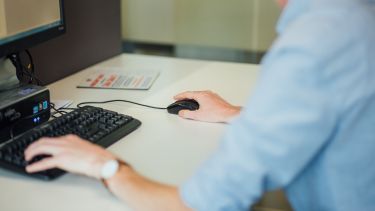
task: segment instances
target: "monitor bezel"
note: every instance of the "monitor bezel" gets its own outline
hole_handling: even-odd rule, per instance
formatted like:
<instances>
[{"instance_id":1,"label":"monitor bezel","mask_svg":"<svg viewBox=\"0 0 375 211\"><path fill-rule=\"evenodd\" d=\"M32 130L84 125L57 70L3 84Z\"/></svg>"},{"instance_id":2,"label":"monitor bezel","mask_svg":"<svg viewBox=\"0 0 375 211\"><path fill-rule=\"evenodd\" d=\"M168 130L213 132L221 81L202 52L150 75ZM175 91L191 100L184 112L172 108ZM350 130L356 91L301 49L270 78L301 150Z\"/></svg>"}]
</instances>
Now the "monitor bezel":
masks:
<instances>
[{"instance_id":1,"label":"monitor bezel","mask_svg":"<svg viewBox=\"0 0 375 211\"><path fill-rule=\"evenodd\" d=\"M20 52L35 46L64 34L66 31L66 22L65 15L64 0L58 0L60 1L61 17L61 24L47 30L43 31L21 38L11 41L11 42L0 45L0 58L9 56L9 55Z\"/></svg>"}]
</instances>

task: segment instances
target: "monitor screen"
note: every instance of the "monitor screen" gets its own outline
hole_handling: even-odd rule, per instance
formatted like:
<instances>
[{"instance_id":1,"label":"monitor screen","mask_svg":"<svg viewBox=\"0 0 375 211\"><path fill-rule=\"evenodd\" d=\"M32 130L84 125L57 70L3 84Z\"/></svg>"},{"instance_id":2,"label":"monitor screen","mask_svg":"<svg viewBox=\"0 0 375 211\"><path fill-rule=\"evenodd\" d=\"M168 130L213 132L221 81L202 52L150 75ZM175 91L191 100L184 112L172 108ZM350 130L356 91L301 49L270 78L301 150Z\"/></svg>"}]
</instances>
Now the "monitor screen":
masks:
<instances>
[{"instance_id":1,"label":"monitor screen","mask_svg":"<svg viewBox=\"0 0 375 211\"><path fill-rule=\"evenodd\" d=\"M0 0L0 57L26 49L64 33L65 27L63 12L63 0Z\"/></svg>"}]
</instances>

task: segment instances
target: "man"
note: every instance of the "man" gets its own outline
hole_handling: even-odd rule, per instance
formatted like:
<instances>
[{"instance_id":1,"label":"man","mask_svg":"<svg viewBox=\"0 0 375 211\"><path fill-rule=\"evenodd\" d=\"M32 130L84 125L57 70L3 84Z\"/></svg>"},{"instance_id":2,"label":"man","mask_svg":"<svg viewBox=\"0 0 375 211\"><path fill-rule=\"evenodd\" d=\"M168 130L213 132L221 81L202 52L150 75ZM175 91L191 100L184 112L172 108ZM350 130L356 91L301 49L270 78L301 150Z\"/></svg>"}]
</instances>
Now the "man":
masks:
<instances>
[{"instance_id":1,"label":"man","mask_svg":"<svg viewBox=\"0 0 375 211\"><path fill-rule=\"evenodd\" d=\"M311 211L320 210L375 210L375 170L374 166L375 138L374 132L375 126L375 0L289 0L278 25L279 37L263 61L261 75L254 93L240 115L231 123L219 149L186 184L179 188L162 185L145 179L125 164L111 177L106 180L109 189L118 197L137 210L247 210L250 205L256 202L264 192L278 188L284 188L295 210ZM33 172L56 167L72 172L102 179L100 172L108 161L116 159L114 155L74 136L68 136L55 139L44 138L30 146L25 153L27 161L39 154L50 154L52 157L26 167L29 172ZM230 105L212 92L187 92L176 96L176 99L188 98L196 99L202 107L196 112L184 111L180 113L181 117L213 122L227 122L240 113L240 108Z\"/></svg>"}]
</instances>

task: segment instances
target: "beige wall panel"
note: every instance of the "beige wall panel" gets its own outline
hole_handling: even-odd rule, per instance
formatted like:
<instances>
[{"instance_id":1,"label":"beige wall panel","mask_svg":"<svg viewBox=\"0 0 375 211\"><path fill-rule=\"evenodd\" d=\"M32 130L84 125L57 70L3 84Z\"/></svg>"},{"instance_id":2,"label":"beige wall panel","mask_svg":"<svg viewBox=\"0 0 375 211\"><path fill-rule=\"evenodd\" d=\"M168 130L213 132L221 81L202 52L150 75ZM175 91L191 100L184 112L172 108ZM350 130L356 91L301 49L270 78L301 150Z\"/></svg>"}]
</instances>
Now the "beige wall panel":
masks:
<instances>
[{"instance_id":1,"label":"beige wall panel","mask_svg":"<svg viewBox=\"0 0 375 211\"><path fill-rule=\"evenodd\" d=\"M252 30L254 22L252 11L253 2L250 0L234 0L230 1L226 0L177 0L177 26L177 39L179 44L197 45L201 46L218 47L235 48L246 49L251 48L252 40Z\"/></svg>"},{"instance_id":2,"label":"beige wall panel","mask_svg":"<svg viewBox=\"0 0 375 211\"><path fill-rule=\"evenodd\" d=\"M123 27L122 32L124 40L125 39L144 42L174 44L175 42L175 13L174 15L175 7L175 0L122 0L122 23Z\"/></svg>"},{"instance_id":3,"label":"beige wall panel","mask_svg":"<svg viewBox=\"0 0 375 211\"><path fill-rule=\"evenodd\" d=\"M6 30L7 32L6 27L7 29L6 24L6 20L4 6L4 0L0 0L0 39L6 35Z\"/></svg>"},{"instance_id":4,"label":"beige wall panel","mask_svg":"<svg viewBox=\"0 0 375 211\"><path fill-rule=\"evenodd\" d=\"M257 30L258 36L257 34L258 39L257 46L253 46L255 50L263 51L269 48L277 36L276 31L276 27L280 14L281 11L279 7L275 2L275 0L255 0L253 1L258 1L259 5L258 14Z\"/></svg>"},{"instance_id":5,"label":"beige wall panel","mask_svg":"<svg viewBox=\"0 0 375 211\"><path fill-rule=\"evenodd\" d=\"M255 51L266 51L276 36L275 27L280 11L274 0L174 0L122 0L122 9L123 39L149 43L155 43L209 47L216 47Z\"/></svg>"}]
</instances>

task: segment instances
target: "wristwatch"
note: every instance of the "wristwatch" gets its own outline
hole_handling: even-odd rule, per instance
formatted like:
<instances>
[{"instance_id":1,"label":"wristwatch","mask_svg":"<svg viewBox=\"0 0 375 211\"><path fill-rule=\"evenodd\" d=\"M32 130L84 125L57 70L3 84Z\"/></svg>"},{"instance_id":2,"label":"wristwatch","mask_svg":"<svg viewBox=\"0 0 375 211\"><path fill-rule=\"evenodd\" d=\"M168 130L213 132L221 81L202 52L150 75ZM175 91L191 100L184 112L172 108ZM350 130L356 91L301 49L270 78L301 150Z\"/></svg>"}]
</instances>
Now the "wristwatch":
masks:
<instances>
[{"instance_id":1,"label":"wristwatch","mask_svg":"<svg viewBox=\"0 0 375 211\"><path fill-rule=\"evenodd\" d=\"M103 166L100 173L101 180L105 187L108 188L108 185L107 180L113 177L119 171L121 166L125 166L129 167L131 166L127 163L121 160L116 159L112 159L112 160L107 161Z\"/></svg>"},{"instance_id":2,"label":"wristwatch","mask_svg":"<svg viewBox=\"0 0 375 211\"><path fill-rule=\"evenodd\" d=\"M107 180L113 177L118 171L120 167L120 164L118 160L114 159L106 162L103 166L100 173L101 179L106 180Z\"/></svg>"}]
</instances>

